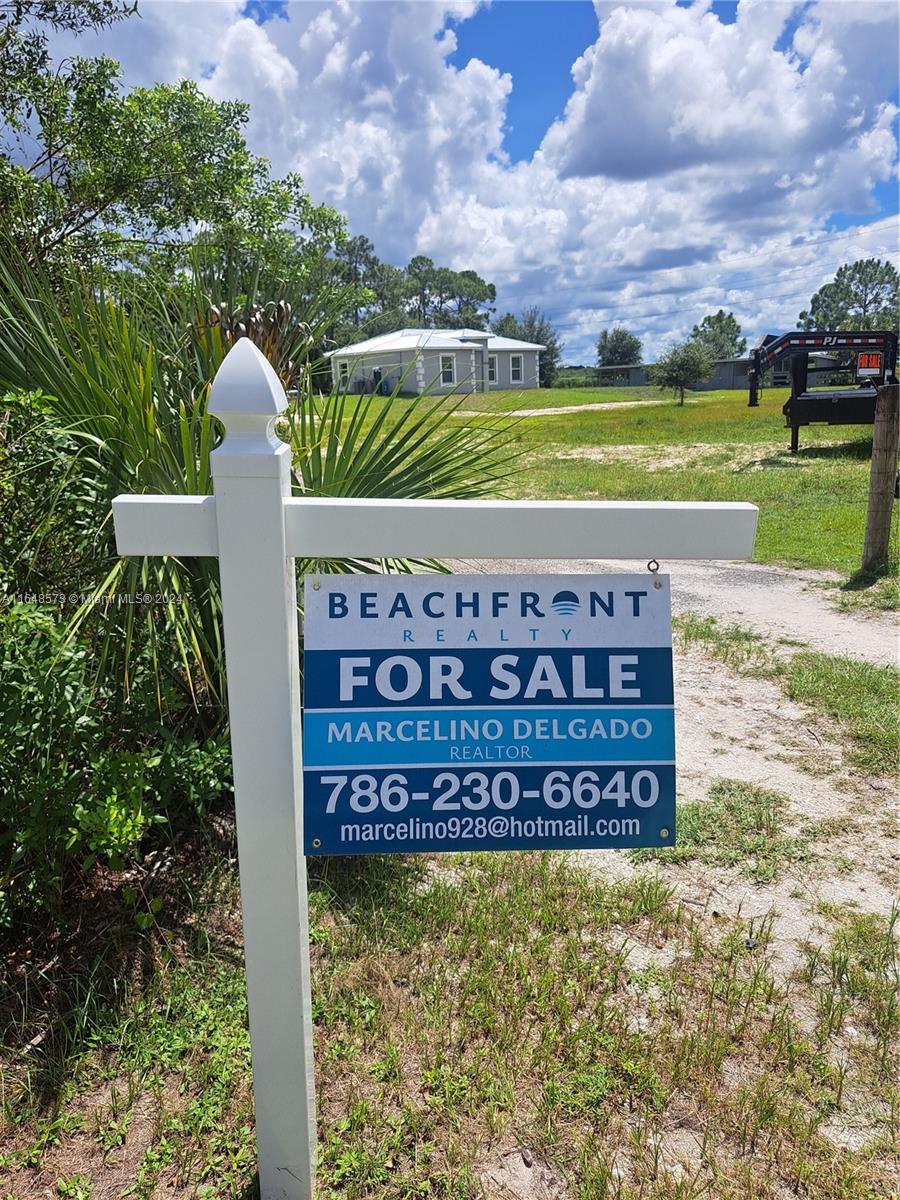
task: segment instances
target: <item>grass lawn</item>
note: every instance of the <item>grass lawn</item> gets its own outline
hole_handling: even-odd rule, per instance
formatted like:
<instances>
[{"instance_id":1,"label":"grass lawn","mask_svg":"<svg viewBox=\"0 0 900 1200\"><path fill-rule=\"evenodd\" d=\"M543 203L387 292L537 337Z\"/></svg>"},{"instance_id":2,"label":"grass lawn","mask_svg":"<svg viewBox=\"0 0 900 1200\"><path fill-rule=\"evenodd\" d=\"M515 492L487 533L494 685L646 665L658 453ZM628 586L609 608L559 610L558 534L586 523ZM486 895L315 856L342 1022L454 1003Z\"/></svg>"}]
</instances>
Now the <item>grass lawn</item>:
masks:
<instances>
[{"instance_id":1,"label":"grass lawn","mask_svg":"<svg viewBox=\"0 0 900 1200\"><path fill-rule=\"evenodd\" d=\"M896 1144L900 1097L891 1081L891 1050L900 1015L889 997L896 952L894 923L849 912L834 916L831 937L789 985L778 980L769 960L767 924L705 916L676 900L651 866L624 883L578 871L561 855L498 854L428 860L424 857L325 861L314 866L311 899L322 1200L408 1200L414 1196L477 1200L486 1181L535 1168L573 1200L697 1200L702 1196L771 1200L793 1194L829 1200L865 1200L890 1194L890 1146ZM30 987L26 1016L6 991L0 1193L5 1198L194 1197L251 1200L254 1156L251 1086L234 864L217 849L190 858L191 868L159 873L152 886L157 910L150 930L139 931L115 886L79 934L79 948L36 941L34 961L10 962L11 978ZM718 803L728 820L698 825L686 849L720 860L738 833L773 865L801 851L771 797L724 783ZM876 1141L839 1152L824 1131L843 1103L861 1094L881 1114ZM864 1032L838 1060L829 1039L845 1018Z\"/></svg>"},{"instance_id":2,"label":"grass lawn","mask_svg":"<svg viewBox=\"0 0 900 1200\"><path fill-rule=\"evenodd\" d=\"M871 426L813 426L802 429L799 454L788 453L789 436L781 411L787 389L765 389L758 408L749 409L745 391L688 392L684 407L654 386L625 388L537 389L454 396L455 420L470 422L476 412L493 421L509 419L511 450L519 455L505 493L527 499L583 499L749 501L760 506L760 519L755 550L756 560L800 567L829 568L851 579L859 568L866 515L871 451ZM892 609L898 606L897 572L900 541L895 523L889 579L873 580L855 578L839 597L842 607ZM373 415L383 404L402 405L407 401L365 398ZM552 410L525 417L515 413L545 409Z\"/></svg>"},{"instance_id":3,"label":"grass lawn","mask_svg":"<svg viewBox=\"0 0 900 1200\"><path fill-rule=\"evenodd\" d=\"M872 427L813 427L802 429L799 455L791 456L781 410L787 391L766 389L758 409L749 409L744 391L690 392L683 408L654 388L602 388L494 394L488 400L496 411L666 398L666 404L524 417L516 422L512 436L523 455L522 469L512 483L512 492L521 498L707 500L750 501L761 507L756 559L806 567L831 568L849 576L859 567L866 511Z\"/></svg>"}]
</instances>

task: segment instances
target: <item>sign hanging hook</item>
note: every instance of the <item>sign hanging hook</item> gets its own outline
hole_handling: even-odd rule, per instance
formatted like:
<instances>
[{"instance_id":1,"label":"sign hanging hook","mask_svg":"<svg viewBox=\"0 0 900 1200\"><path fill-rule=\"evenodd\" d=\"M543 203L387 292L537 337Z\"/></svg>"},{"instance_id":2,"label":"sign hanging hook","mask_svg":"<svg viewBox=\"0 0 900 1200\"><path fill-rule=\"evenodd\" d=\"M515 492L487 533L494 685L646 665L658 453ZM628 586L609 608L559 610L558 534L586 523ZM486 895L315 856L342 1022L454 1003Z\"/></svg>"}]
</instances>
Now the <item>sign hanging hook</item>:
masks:
<instances>
[{"instance_id":1,"label":"sign hanging hook","mask_svg":"<svg viewBox=\"0 0 900 1200\"><path fill-rule=\"evenodd\" d=\"M654 558L647 563L647 570L654 576L653 583L654 588L658 590L662 587L661 580L657 577L660 570L660 563Z\"/></svg>"}]
</instances>

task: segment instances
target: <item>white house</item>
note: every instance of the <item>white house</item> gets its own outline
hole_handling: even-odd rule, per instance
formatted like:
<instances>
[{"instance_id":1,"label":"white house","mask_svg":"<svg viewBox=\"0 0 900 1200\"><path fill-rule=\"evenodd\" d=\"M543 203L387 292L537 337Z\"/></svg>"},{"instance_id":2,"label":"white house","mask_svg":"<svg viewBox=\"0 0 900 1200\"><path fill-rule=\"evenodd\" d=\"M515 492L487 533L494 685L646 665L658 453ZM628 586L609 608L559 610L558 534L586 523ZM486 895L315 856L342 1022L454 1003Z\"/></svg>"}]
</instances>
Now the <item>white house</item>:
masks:
<instances>
[{"instance_id":1,"label":"white house","mask_svg":"<svg viewBox=\"0 0 900 1200\"><path fill-rule=\"evenodd\" d=\"M483 392L495 389L523 389L539 387L539 355L544 346L473 329L403 329L329 352L334 388L353 392L374 391L391 392L399 385L401 391L409 393L467 391Z\"/></svg>"}]
</instances>

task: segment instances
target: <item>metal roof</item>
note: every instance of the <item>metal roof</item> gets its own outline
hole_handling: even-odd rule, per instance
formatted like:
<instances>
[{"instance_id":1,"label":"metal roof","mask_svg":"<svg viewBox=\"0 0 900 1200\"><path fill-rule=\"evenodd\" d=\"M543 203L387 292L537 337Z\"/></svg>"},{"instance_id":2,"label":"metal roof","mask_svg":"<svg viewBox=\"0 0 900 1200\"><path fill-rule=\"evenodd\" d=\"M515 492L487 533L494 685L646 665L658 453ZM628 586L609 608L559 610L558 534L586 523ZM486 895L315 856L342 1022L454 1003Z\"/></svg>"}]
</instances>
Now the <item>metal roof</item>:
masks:
<instances>
[{"instance_id":1,"label":"metal roof","mask_svg":"<svg viewBox=\"0 0 900 1200\"><path fill-rule=\"evenodd\" d=\"M489 351L504 350L543 350L546 346L499 336L487 331L468 329L403 329L365 340L361 342L329 351L326 356L357 357L390 352L428 350L467 350L486 346Z\"/></svg>"}]
</instances>

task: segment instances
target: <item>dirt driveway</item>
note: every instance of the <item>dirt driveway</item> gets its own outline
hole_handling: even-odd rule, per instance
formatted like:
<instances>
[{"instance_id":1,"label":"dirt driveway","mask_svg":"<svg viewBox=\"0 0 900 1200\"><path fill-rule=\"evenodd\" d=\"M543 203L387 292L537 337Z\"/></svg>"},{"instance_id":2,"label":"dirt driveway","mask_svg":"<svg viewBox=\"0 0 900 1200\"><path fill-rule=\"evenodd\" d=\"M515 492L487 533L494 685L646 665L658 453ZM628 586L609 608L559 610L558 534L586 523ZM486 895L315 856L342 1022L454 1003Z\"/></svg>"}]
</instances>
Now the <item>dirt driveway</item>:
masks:
<instances>
[{"instance_id":1,"label":"dirt driveway","mask_svg":"<svg viewBox=\"0 0 900 1200\"><path fill-rule=\"evenodd\" d=\"M661 570L671 576L674 612L717 617L721 623L739 625L775 642L782 637L826 653L847 655L883 665L900 663L900 641L895 614L845 612L835 609L822 585L836 582L841 577L826 571L792 570L770 565L749 563L677 561L661 561ZM454 570L473 573L545 573L574 574L643 572L648 568L645 560L468 560L454 564Z\"/></svg>"},{"instance_id":2,"label":"dirt driveway","mask_svg":"<svg viewBox=\"0 0 900 1200\"><path fill-rule=\"evenodd\" d=\"M805 959L804 946L827 943L833 931L835 911L889 915L900 878L900 828L894 783L889 776L869 777L853 765L842 729L821 714L787 698L776 680L739 674L695 649L675 652L678 804L706 802L723 779L783 795L785 835L809 837L809 855L785 864L769 882L756 882L739 866L723 867L699 860L657 864L663 881L707 923L738 915L771 933L768 946L774 968L786 987ZM823 572L796 571L756 564L664 562L661 568L672 576L674 610L704 614L754 630L771 641L782 637L828 653L850 655L879 664L897 663L897 623L894 615L836 611L817 584L835 577ZM472 560L453 565L458 572L575 573L645 571L646 562ZM822 1130L837 1146L859 1147L877 1134L887 1117L873 1097L859 1094ZM657 868L655 863L635 865L626 851L584 851L580 856L587 869L618 878ZM835 1035L836 1056L860 1033L849 1024ZM653 962L654 948L635 947L639 969Z\"/></svg>"}]
</instances>

